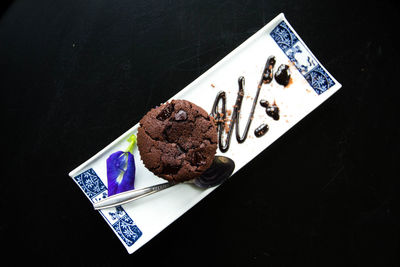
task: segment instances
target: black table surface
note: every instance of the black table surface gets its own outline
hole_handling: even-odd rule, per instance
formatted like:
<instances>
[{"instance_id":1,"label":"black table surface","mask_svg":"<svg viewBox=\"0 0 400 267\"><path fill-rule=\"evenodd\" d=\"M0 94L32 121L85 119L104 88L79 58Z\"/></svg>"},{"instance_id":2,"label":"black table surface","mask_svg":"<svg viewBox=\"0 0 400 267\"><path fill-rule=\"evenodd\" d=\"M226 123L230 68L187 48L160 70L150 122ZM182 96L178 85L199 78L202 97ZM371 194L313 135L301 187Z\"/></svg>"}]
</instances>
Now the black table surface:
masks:
<instances>
[{"instance_id":1,"label":"black table surface","mask_svg":"<svg viewBox=\"0 0 400 267\"><path fill-rule=\"evenodd\" d=\"M398 198L399 190L399 126L397 97L399 70L398 46L396 40L399 30L394 27L400 13L395 1L296 1L194 1L104 1L36 1L20 0L9 3L0 16L0 81L3 124L2 139L5 149L1 179L1 207L0 236L2 261L9 256L13 264L25 260L51 265L115 266L122 263L130 266L161 265L226 264L276 266L398 266L399 236ZM229 180L132 255L128 254L118 239L68 175L70 171L91 157L135 124L149 109L171 97L216 63L281 12L285 14L288 20L320 61L344 87L243 168Z\"/></svg>"}]
</instances>

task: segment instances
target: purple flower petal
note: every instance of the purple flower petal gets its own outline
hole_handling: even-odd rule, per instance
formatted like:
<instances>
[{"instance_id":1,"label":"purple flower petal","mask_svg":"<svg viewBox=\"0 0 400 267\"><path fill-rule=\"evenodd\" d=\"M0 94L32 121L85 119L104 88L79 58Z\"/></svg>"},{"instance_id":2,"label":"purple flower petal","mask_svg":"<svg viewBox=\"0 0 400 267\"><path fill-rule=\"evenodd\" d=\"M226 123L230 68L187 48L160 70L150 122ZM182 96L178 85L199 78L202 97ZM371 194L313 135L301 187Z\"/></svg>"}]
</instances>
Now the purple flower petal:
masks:
<instances>
[{"instance_id":1,"label":"purple flower petal","mask_svg":"<svg viewBox=\"0 0 400 267\"><path fill-rule=\"evenodd\" d=\"M135 171L135 164L133 155L129 152L117 151L109 156L106 162L107 166L108 191L108 196L120 193L126 191L134 189Z\"/></svg>"},{"instance_id":2,"label":"purple flower petal","mask_svg":"<svg viewBox=\"0 0 400 267\"><path fill-rule=\"evenodd\" d=\"M134 189L135 173L135 165L134 156L129 152L125 152L125 154L127 157L127 167L122 179L121 183L119 185L117 193L119 193L130 190Z\"/></svg>"}]
</instances>

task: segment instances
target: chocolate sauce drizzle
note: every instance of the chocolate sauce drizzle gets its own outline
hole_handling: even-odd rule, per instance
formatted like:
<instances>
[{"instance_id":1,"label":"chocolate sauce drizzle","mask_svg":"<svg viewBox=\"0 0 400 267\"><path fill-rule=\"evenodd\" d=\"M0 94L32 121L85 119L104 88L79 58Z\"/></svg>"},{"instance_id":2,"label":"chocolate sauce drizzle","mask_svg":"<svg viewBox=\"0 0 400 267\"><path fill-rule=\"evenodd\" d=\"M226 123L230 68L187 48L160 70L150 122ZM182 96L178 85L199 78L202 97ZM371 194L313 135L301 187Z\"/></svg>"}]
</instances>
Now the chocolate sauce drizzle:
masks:
<instances>
[{"instance_id":1,"label":"chocolate sauce drizzle","mask_svg":"<svg viewBox=\"0 0 400 267\"><path fill-rule=\"evenodd\" d=\"M232 113L230 122L229 126L229 130L226 137L225 142L222 140L226 118L226 95L224 91L220 91L217 95L214 102L212 109L211 114L217 122L219 145L220 150L224 153L228 151L230 144L233 129L236 127L235 133L236 137L238 143L242 143L246 140L253 118L255 110L261 89L263 84L267 84L271 82L273 78L273 68L276 62L275 56L270 56L267 61L257 88L256 94L254 98L252 107L242 136L240 136L239 125L239 118L241 106L243 101L244 93L245 78L243 76L239 77L238 82L239 86L238 93L234 109ZM217 112L222 101L221 113Z\"/></svg>"}]
</instances>

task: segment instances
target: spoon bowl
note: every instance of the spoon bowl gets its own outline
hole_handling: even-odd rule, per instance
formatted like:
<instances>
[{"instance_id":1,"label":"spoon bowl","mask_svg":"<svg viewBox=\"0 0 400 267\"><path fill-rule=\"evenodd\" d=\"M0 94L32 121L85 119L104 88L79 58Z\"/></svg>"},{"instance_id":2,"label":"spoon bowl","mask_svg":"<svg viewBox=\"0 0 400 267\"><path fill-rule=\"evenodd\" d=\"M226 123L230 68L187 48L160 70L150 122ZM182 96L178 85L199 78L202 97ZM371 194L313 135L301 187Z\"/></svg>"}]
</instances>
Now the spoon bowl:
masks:
<instances>
[{"instance_id":1,"label":"spoon bowl","mask_svg":"<svg viewBox=\"0 0 400 267\"><path fill-rule=\"evenodd\" d=\"M208 188L216 186L222 183L231 176L235 168L235 164L233 160L227 157L223 156L215 156L212 164L209 169L208 169L200 176L194 179L194 183L197 187L204 188Z\"/></svg>"}]
</instances>

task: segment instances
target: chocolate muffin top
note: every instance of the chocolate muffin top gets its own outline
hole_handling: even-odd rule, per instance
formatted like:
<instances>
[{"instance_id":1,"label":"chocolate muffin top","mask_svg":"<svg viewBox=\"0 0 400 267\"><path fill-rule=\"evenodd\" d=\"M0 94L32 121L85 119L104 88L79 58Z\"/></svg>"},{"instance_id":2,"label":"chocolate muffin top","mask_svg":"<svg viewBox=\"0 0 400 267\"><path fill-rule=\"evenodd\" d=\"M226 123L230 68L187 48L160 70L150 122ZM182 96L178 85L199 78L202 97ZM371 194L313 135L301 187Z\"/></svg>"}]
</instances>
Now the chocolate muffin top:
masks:
<instances>
[{"instance_id":1,"label":"chocolate muffin top","mask_svg":"<svg viewBox=\"0 0 400 267\"><path fill-rule=\"evenodd\" d=\"M207 112L200 107L186 100L173 100L151 110L141 119L137 137L137 143L142 161L146 167L156 175L170 181L181 182L196 178L212 164L217 147L217 131L214 119L207 114Z\"/></svg>"}]
</instances>

